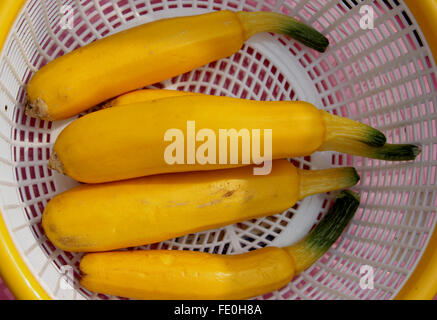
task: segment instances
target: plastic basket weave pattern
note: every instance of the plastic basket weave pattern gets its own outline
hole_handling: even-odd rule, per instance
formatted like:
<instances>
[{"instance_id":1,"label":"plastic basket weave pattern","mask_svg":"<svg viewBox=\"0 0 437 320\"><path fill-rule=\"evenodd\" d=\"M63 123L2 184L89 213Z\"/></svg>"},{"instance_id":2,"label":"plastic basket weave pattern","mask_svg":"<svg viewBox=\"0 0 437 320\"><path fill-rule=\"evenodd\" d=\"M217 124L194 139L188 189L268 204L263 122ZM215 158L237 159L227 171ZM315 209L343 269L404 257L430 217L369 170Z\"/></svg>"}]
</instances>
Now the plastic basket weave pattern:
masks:
<instances>
[{"instance_id":1,"label":"plastic basket weave pattern","mask_svg":"<svg viewBox=\"0 0 437 320\"><path fill-rule=\"evenodd\" d=\"M61 299L114 299L118 298L89 292L78 285L78 265L81 255L62 251L54 247L44 234L40 224L42 211L51 197L78 184L70 179L50 171L46 166L52 145L60 131L70 120L52 123L28 117L23 113L25 87L33 73L49 61L76 48L121 30L161 18L204 13L214 10L266 10L284 13L306 22L328 36L331 47L322 55L282 35L260 34L250 39L239 52L230 57L152 86L157 87L260 100L306 100L325 110L369 124L383 131L391 143L421 143L424 151L414 163L393 163L327 152L290 160L302 169L321 168L346 165L357 167L362 180L356 188L362 198L360 209L343 235L325 256L283 288L258 299L389 299L394 297L414 269L436 225L437 189L435 185L437 156L437 93L436 66L430 50L413 16L402 2L395 0L355 1L243 0L173 0L69 1L29 0L21 11L9 35L0 57L0 208L9 231L21 255L43 288L53 297ZM323 216L332 200L332 194L322 194L305 199L283 213L222 228L185 236L138 249L156 248L198 250L227 254L233 254L270 245L285 245L297 241ZM360 9L364 4L372 7L374 12L374 30L360 28ZM374 289L360 288L360 269L364 264L374 268ZM73 10L73 29L63 29L60 12L66 8Z\"/></svg>"}]
</instances>

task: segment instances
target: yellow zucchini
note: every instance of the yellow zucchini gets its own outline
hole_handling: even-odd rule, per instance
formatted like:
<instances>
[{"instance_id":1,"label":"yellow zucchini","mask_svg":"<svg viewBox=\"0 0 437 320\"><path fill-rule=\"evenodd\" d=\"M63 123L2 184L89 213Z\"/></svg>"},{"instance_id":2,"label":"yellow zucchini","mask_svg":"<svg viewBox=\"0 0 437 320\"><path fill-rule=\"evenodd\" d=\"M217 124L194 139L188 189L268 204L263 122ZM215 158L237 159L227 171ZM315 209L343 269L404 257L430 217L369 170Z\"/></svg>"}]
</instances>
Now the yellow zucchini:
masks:
<instances>
[{"instance_id":1,"label":"yellow zucchini","mask_svg":"<svg viewBox=\"0 0 437 320\"><path fill-rule=\"evenodd\" d=\"M323 170L300 170L284 159L273 162L272 172L268 175L253 175L251 166L222 170L149 176L141 178L110 183L82 185L58 195L49 201L43 213L42 225L48 238L58 247L67 251L104 251L153 243L204 230L211 229L254 218L280 213L294 205L298 200L313 194L341 189L353 186L358 182L359 177L353 168L335 168Z\"/></svg>"},{"instance_id":2,"label":"yellow zucchini","mask_svg":"<svg viewBox=\"0 0 437 320\"><path fill-rule=\"evenodd\" d=\"M86 255L81 262L81 270L84 274L81 280L81 285L91 291L138 299L158 300L217 299L244 299L273 291L287 284L293 277L295 268L293 259L285 250L275 247L269 247L238 255L220 255L189 251L139 250L124 252L113 252L90 254Z\"/></svg>"},{"instance_id":3,"label":"yellow zucchini","mask_svg":"<svg viewBox=\"0 0 437 320\"><path fill-rule=\"evenodd\" d=\"M204 95L188 95L134 103L120 108L107 108L84 116L70 123L60 134L56 140L49 164L50 167L79 181L89 183L99 183L126 179L155 174L228 168L243 164L242 153L242 143L239 143L238 162L222 161L220 157L229 158L230 142L224 148L216 141L212 148L215 153L214 159L205 163L194 161L188 161L188 153L197 153L200 146L205 145L206 141L194 141L191 148L188 147L189 131L188 122L196 124L190 137L194 140L195 130L209 129L217 140L224 129L247 130L254 141L254 131L259 130L261 136L267 130L271 130L271 158L278 159L310 155L316 151L330 150L388 160L407 160L414 159L420 150L415 145L385 145L385 136L376 129L352 120L334 115L318 109L309 103L285 101L270 102ZM170 164L165 155L171 143L163 140L170 129L180 130L184 136L182 141L183 163ZM259 163L253 156L253 151L248 164Z\"/></svg>"},{"instance_id":4,"label":"yellow zucchini","mask_svg":"<svg viewBox=\"0 0 437 320\"><path fill-rule=\"evenodd\" d=\"M339 196L334 205L312 232L296 244L284 248L268 247L241 254L225 255L188 251L170 250L143 250L96 253L85 254L80 263L80 269L82 273L81 284L86 289L101 293L137 299L177 299L181 300L208 299L243 299L250 298L279 289L288 283L298 273L307 268L325 253L338 238L353 216L359 204L358 195L346 190Z\"/></svg>"},{"instance_id":5,"label":"yellow zucchini","mask_svg":"<svg viewBox=\"0 0 437 320\"><path fill-rule=\"evenodd\" d=\"M121 106L129 105L135 103L160 99L172 97L177 97L193 95L199 95L199 93L188 92L184 91L163 89L143 89L141 90L136 90L119 96L111 100L104 104L104 108L114 107Z\"/></svg>"},{"instance_id":6,"label":"yellow zucchini","mask_svg":"<svg viewBox=\"0 0 437 320\"><path fill-rule=\"evenodd\" d=\"M220 11L194 16L165 19L141 25L104 38L87 45L58 58L41 68L31 79L27 87L27 96L26 111L28 115L49 120L65 119L118 95L158 82L189 71L213 61L229 56L238 51L247 39L258 32L274 32L286 34L320 51L324 51L328 45L328 40L317 31L288 16L270 12L241 12Z\"/></svg>"}]
</instances>

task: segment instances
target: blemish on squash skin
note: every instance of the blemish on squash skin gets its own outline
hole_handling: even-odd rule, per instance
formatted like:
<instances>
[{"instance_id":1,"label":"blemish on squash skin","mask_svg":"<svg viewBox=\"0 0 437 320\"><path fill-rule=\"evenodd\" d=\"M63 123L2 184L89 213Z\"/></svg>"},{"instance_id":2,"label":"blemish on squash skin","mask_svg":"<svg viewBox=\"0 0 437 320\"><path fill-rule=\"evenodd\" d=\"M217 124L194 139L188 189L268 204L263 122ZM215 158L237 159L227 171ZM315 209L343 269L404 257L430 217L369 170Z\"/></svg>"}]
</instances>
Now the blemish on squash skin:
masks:
<instances>
[{"instance_id":1,"label":"blemish on squash skin","mask_svg":"<svg viewBox=\"0 0 437 320\"><path fill-rule=\"evenodd\" d=\"M81 240L80 238L76 237L64 236L66 237L59 237L57 240L57 242L66 248L75 248L92 247L96 245L96 243L86 243L82 241Z\"/></svg>"},{"instance_id":2,"label":"blemish on squash skin","mask_svg":"<svg viewBox=\"0 0 437 320\"><path fill-rule=\"evenodd\" d=\"M67 247L76 246L79 244L79 240L74 237L70 237L66 236L68 237L62 237L58 238L58 242L63 245Z\"/></svg>"},{"instance_id":3,"label":"blemish on squash skin","mask_svg":"<svg viewBox=\"0 0 437 320\"><path fill-rule=\"evenodd\" d=\"M186 205L189 203L186 201L182 202L173 202L169 203L167 207L171 208L172 207L177 207Z\"/></svg>"},{"instance_id":4,"label":"blemish on squash skin","mask_svg":"<svg viewBox=\"0 0 437 320\"><path fill-rule=\"evenodd\" d=\"M215 186L213 186L213 189L210 195L215 195L222 192L226 191L226 193L231 192L233 193L241 188L242 187L238 184L234 184L229 182L223 182L225 183L221 183ZM233 190L228 190L230 189L235 189Z\"/></svg>"},{"instance_id":5,"label":"blemish on squash skin","mask_svg":"<svg viewBox=\"0 0 437 320\"><path fill-rule=\"evenodd\" d=\"M234 194L236 190L230 190L232 191L228 191L222 196L225 198L230 197Z\"/></svg>"},{"instance_id":6,"label":"blemish on squash skin","mask_svg":"<svg viewBox=\"0 0 437 320\"><path fill-rule=\"evenodd\" d=\"M228 198L232 196L238 189L238 188L234 190L229 190L225 192L222 196L222 199L220 199L214 200L204 204L199 205L198 208L201 208L214 205L219 203L222 202L223 198Z\"/></svg>"},{"instance_id":7,"label":"blemish on squash skin","mask_svg":"<svg viewBox=\"0 0 437 320\"><path fill-rule=\"evenodd\" d=\"M219 203L222 202L222 199L216 199L218 200L214 200L204 204L199 205L198 208L201 208L211 206Z\"/></svg>"}]
</instances>

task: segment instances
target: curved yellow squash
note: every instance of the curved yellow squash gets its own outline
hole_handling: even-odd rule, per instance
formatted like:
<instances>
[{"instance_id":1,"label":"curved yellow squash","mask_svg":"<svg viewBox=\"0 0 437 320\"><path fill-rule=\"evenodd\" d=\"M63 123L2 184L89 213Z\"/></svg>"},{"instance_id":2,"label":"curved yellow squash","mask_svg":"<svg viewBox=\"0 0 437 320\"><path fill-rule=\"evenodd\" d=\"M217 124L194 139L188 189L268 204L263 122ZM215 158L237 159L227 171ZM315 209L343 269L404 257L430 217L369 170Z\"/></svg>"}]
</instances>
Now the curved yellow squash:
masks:
<instances>
[{"instance_id":1,"label":"curved yellow squash","mask_svg":"<svg viewBox=\"0 0 437 320\"><path fill-rule=\"evenodd\" d=\"M216 140L216 163L201 164L196 162L190 165L186 159L185 164L168 164L164 156L166 149L171 143L163 140L168 129L179 129L185 133L185 147L188 139L187 121L195 121L195 131L205 128L212 130L218 140L221 129L249 129L259 129L262 135L265 129L272 129L272 159L280 159L311 154L321 146L325 137L325 125L322 112L307 102L263 102L213 96L200 95L169 98L145 102L141 102L120 108L108 108L89 114L74 121L61 132L55 143L50 163L51 167L79 181L89 183L97 183L121 180L155 174L177 172L218 169L235 167L228 158L227 164L220 164L219 152L226 152L229 158L230 150L222 150ZM196 148L203 143L197 140Z\"/></svg>"},{"instance_id":2,"label":"curved yellow squash","mask_svg":"<svg viewBox=\"0 0 437 320\"><path fill-rule=\"evenodd\" d=\"M238 255L216 255L205 253L189 251L142 250L127 252L111 252L85 255L81 262L80 267L82 274L81 285L89 290L99 292L138 299L168 300L173 299L245 299L275 290L285 285L293 278L295 269L293 258L286 250L275 247L269 247Z\"/></svg>"},{"instance_id":3,"label":"curved yellow squash","mask_svg":"<svg viewBox=\"0 0 437 320\"><path fill-rule=\"evenodd\" d=\"M288 16L270 12L243 12L219 11L211 13L194 16L165 19L141 25L98 40L58 58L41 68L31 79L27 88L27 100L26 111L28 115L49 120L65 119L118 95L179 75L211 62L231 55L239 50L246 39L259 32L269 31L287 34L321 51L325 50L329 41L315 30Z\"/></svg>"},{"instance_id":4,"label":"curved yellow squash","mask_svg":"<svg viewBox=\"0 0 437 320\"><path fill-rule=\"evenodd\" d=\"M199 95L199 93L190 92L186 91L173 90L163 89L144 89L140 90L136 90L119 96L107 102L104 106L105 108L112 107L123 106L132 104L140 102L155 100L172 97L179 97L184 96Z\"/></svg>"},{"instance_id":5,"label":"curved yellow squash","mask_svg":"<svg viewBox=\"0 0 437 320\"><path fill-rule=\"evenodd\" d=\"M256 101L243 99L178 92L164 92L138 91L116 99L114 105L124 106L120 108L107 108L84 116L74 121L63 130L56 140L49 163L50 167L79 181L89 183L107 182L163 173L194 171L220 169L262 162L262 159L269 160L264 151L268 150L266 142L271 145L271 160L310 155L316 151L335 151L378 159L394 161L414 160L420 152L420 146L408 144L387 144L385 135L376 129L362 123L318 109L310 103L298 101ZM237 143L238 148L237 161L233 162L230 155L232 130L234 139L241 134ZM240 130L246 131L249 141L246 145L251 144L244 154L247 158L242 162L243 139ZM167 156L174 153L180 154L176 163L172 163ZM259 142L259 157L254 156L254 142ZM179 138L176 134L168 139L167 134L174 130L179 131ZM208 154L207 160L199 161L198 154L203 155ZM206 129L210 133L202 137ZM221 134L225 145L220 143ZM133 102L127 104L123 100ZM172 149L175 145L180 147Z\"/></svg>"},{"instance_id":6,"label":"curved yellow squash","mask_svg":"<svg viewBox=\"0 0 437 320\"><path fill-rule=\"evenodd\" d=\"M143 86L155 83L196 68L210 62L230 55L239 50L244 42L243 30L236 14L229 11L222 11L217 13L165 20L145 24L138 27L123 31L80 48L58 58L38 71L30 81L27 90L29 104L27 110L29 114L42 118L53 120L68 118L81 112L110 98ZM208 32L205 32L205 25L208 25Z\"/></svg>"},{"instance_id":7,"label":"curved yellow squash","mask_svg":"<svg viewBox=\"0 0 437 320\"><path fill-rule=\"evenodd\" d=\"M334 204L318 225L306 236L296 243L281 249L276 247L268 247L234 255L228 255L189 251L169 250L137 250L86 254L79 265L83 276L79 283L87 289L96 292L139 299L242 299L253 297L279 289L288 283L294 275L309 267L326 252L339 237L352 218L359 205L359 195L349 191L343 191L337 198Z\"/></svg>"},{"instance_id":8,"label":"curved yellow squash","mask_svg":"<svg viewBox=\"0 0 437 320\"><path fill-rule=\"evenodd\" d=\"M148 244L196 232L215 228L241 221L282 212L291 207L300 199L313 194L350 187L358 182L359 178L354 168L336 168L321 170L299 170L286 160L273 161L272 172L268 175L259 176L253 175L251 166L222 170L149 176L142 178L103 184L82 185L56 196L48 202L43 214L42 225L49 239L58 247L67 251L104 251Z\"/></svg>"}]
</instances>

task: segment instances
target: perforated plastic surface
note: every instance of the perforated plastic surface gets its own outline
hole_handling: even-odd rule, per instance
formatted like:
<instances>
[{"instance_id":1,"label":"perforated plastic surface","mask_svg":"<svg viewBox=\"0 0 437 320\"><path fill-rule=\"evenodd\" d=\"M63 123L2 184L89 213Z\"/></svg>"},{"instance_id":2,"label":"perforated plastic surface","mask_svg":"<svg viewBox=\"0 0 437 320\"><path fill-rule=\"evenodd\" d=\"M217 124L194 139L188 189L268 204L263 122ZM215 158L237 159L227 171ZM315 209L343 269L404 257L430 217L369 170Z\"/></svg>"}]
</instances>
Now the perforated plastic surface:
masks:
<instances>
[{"instance_id":1,"label":"perforated plastic surface","mask_svg":"<svg viewBox=\"0 0 437 320\"><path fill-rule=\"evenodd\" d=\"M153 86L260 100L305 100L333 113L358 120L381 129L392 143L420 142L424 150L415 162L395 163L365 159L330 152L318 153L310 157L290 160L302 168L324 168L332 166L355 166L363 179L355 189L361 193L362 204L354 219L341 238L325 256L282 289L258 298L267 299L388 299L393 297L414 269L436 224L436 165L437 161L436 66L421 31L406 6L395 0L355 1L241 0L176 0L66 1L30 0L24 7L9 35L0 59L0 208L10 233L23 258L48 293L58 299L115 298L89 292L78 285L78 265L81 255L62 251L54 247L45 236L40 224L42 211L51 197L76 185L74 181L49 170L46 166L55 137L70 120L52 123L27 117L23 112L25 86L34 72L49 61L80 46L135 25L166 17L197 14L219 9L242 10L272 10L296 17L326 34L330 41L330 48L323 55L311 50L282 35L260 34L250 39L239 52L229 57ZM305 235L327 210L333 195L323 194L307 198L285 212L273 216L182 237L139 249L157 248L199 250L227 254L232 254L266 246L291 244ZM373 7L375 18L373 31L360 29L360 8L364 3ZM374 267L374 289L360 288L360 269L364 264ZM73 9L73 29L62 29L60 12L65 4Z\"/></svg>"}]
</instances>

